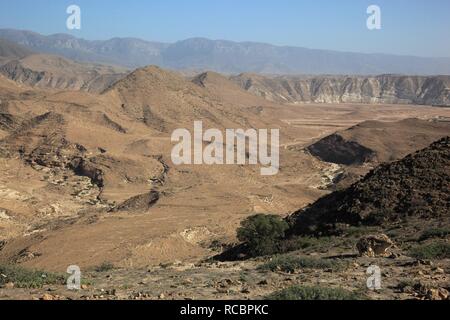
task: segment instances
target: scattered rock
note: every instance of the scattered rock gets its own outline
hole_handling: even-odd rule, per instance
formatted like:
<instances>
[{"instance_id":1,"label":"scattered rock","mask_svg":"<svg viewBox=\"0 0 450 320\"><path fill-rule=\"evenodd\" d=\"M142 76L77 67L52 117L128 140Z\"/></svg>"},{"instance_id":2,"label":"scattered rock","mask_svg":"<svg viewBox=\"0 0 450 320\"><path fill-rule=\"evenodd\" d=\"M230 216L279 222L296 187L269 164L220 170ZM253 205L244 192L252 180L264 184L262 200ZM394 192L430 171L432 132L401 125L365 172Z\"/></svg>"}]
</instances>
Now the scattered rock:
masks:
<instances>
[{"instance_id":1,"label":"scattered rock","mask_svg":"<svg viewBox=\"0 0 450 320\"><path fill-rule=\"evenodd\" d=\"M111 296L115 296L116 294L116 289L109 289L111 290L107 290L106 289L105 294Z\"/></svg>"},{"instance_id":2,"label":"scattered rock","mask_svg":"<svg viewBox=\"0 0 450 320\"><path fill-rule=\"evenodd\" d=\"M445 270L439 267L435 267L437 268L433 269L434 272L440 274L445 274Z\"/></svg>"},{"instance_id":3,"label":"scattered rock","mask_svg":"<svg viewBox=\"0 0 450 320\"><path fill-rule=\"evenodd\" d=\"M259 282L258 285L260 286L264 286L268 285L268 281L267 280L263 280Z\"/></svg>"},{"instance_id":4,"label":"scattered rock","mask_svg":"<svg viewBox=\"0 0 450 320\"><path fill-rule=\"evenodd\" d=\"M42 296L40 300L47 301L61 300L61 297L56 295L52 295L47 293Z\"/></svg>"},{"instance_id":5,"label":"scattered rock","mask_svg":"<svg viewBox=\"0 0 450 320\"><path fill-rule=\"evenodd\" d=\"M388 236L384 234L377 235L372 235L366 236L360 239L357 244L357 248L360 256L371 257L369 258L380 257L387 257L391 255L391 251L390 253L389 250L394 244L392 240Z\"/></svg>"},{"instance_id":6,"label":"scattered rock","mask_svg":"<svg viewBox=\"0 0 450 320\"><path fill-rule=\"evenodd\" d=\"M429 300L448 300L449 298L449 293L446 289L442 288L438 288L440 289L429 289L426 294L425 298Z\"/></svg>"}]
</instances>

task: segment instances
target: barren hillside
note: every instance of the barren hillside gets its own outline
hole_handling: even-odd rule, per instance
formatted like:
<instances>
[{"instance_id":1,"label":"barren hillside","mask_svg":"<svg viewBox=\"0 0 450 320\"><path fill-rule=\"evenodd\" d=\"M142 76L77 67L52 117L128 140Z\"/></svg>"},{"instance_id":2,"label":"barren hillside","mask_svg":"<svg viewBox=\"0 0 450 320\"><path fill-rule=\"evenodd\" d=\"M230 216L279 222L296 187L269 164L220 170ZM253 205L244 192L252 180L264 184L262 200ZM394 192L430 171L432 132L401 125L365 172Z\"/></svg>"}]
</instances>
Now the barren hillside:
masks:
<instances>
[{"instance_id":1,"label":"barren hillside","mask_svg":"<svg viewBox=\"0 0 450 320\"><path fill-rule=\"evenodd\" d=\"M369 76L320 76L290 77L286 76L276 77L263 76L254 74L242 74L230 78L242 88L254 94L275 102L286 103L358 103L381 104L408 104L450 106L450 76L431 76L427 77L391 75Z\"/></svg>"}]
</instances>

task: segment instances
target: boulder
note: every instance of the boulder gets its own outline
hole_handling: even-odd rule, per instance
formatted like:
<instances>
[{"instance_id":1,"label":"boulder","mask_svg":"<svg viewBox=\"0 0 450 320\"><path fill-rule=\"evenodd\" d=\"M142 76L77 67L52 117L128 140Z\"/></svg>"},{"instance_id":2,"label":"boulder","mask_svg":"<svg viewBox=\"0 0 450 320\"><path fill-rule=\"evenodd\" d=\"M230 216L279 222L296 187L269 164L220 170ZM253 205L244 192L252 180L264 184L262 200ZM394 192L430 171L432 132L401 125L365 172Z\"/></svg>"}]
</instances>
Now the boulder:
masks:
<instances>
[{"instance_id":1,"label":"boulder","mask_svg":"<svg viewBox=\"0 0 450 320\"><path fill-rule=\"evenodd\" d=\"M357 246L358 251L360 256L372 257L386 257L391 255L389 249L393 247L394 245L393 241L385 234L379 234L377 235L369 235L362 238L358 241Z\"/></svg>"}]
</instances>

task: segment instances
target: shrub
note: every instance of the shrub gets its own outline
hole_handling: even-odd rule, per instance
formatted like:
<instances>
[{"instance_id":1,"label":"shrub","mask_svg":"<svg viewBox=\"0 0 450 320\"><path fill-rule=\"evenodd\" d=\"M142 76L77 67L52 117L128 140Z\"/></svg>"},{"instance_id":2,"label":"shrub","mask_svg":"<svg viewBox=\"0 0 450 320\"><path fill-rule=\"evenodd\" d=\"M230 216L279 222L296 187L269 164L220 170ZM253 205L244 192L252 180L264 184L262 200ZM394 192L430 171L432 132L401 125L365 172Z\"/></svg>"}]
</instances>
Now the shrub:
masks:
<instances>
[{"instance_id":1,"label":"shrub","mask_svg":"<svg viewBox=\"0 0 450 320\"><path fill-rule=\"evenodd\" d=\"M423 232L419 239L419 241L423 241L434 238L444 238L450 235L450 229L448 228L435 228L433 229L429 229Z\"/></svg>"},{"instance_id":2,"label":"shrub","mask_svg":"<svg viewBox=\"0 0 450 320\"><path fill-rule=\"evenodd\" d=\"M344 267L344 263L340 261L330 260L326 259L310 258L304 258L289 256L281 256L275 258L271 261L264 264L257 268L261 270L280 271L287 272L291 273L298 269L302 268L313 269L324 269L339 270Z\"/></svg>"},{"instance_id":3,"label":"shrub","mask_svg":"<svg viewBox=\"0 0 450 320\"><path fill-rule=\"evenodd\" d=\"M95 271L98 272L105 272L110 271L114 269L114 265L112 263L108 262L103 262L103 263L95 268Z\"/></svg>"},{"instance_id":4,"label":"shrub","mask_svg":"<svg viewBox=\"0 0 450 320\"><path fill-rule=\"evenodd\" d=\"M341 288L310 287L297 286L293 286L288 288L274 293L266 297L267 300L359 300L364 298L360 295L346 290Z\"/></svg>"},{"instance_id":5,"label":"shrub","mask_svg":"<svg viewBox=\"0 0 450 320\"><path fill-rule=\"evenodd\" d=\"M14 265L0 265L0 285L3 285L7 283L14 283L15 287L22 288L40 288L46 285L60 285L64 284L66 280L64 276L52 273L35 270L30 270Z\"/></svg>"},{"instance_id":6,"label":"shrub","mask_svg":"<svg viewBox=\"0 0 450 320\"><path fill-rule=\"evenodd\" d=\"M450 258L450 244L441 242L436 242L430 244L413 247L409 252L410 255L418 259L443 259Z\"/></svg>"},{"instance_id":7,"label":"shrub","mask_svg":"<svg viewBox=\"0 0 450 320\"><path fill-rule=\"evenodd\" d=\"M243 221L237 231L237 236L240 241L245 242L248 246L250 255L253 256L267 255L275 253L279 250L279 242L284 236L286 231L289 227L288 223L278 216L274 215L269 215L257 214L259 215L251 216Z\"/></svg>"},{"instance_id":8,"label":"shrub","mask_svg":"<svg viewBox=\"0 0 450 320\"><path fill-rule=\"evenodd\" d=\"M280 248L280 252L284 253L294 251L300 250L309 251L313 251L311 250L318 251L328 249L337 243L338 239L324 236L325 237L294 237L287 239L283 241Z\"/></svg>"}]
</instances>

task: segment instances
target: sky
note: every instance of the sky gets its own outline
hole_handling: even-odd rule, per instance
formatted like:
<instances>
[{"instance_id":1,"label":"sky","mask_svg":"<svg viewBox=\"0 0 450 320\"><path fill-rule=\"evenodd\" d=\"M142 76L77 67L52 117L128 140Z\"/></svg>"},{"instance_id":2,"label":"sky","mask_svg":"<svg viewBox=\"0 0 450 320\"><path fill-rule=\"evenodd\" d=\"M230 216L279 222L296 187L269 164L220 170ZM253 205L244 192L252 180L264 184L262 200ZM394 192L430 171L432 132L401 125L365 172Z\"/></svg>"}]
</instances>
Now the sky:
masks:
<instances>
[{"instance_id":1,"label":"sky","mask_svg":"<svg viewBox=\"0 0 450 320\"><path fill-rule=\"evenodd\" d=\"M0 0L0 28L9 28L30 30L44 34L67 33L82 38L93 40L101 40L117 37L134 37L152 41L173 42L193 37L201 37L237 41L251 41L311 48L370 53L383 53L437 57L450 57L450 0L236 0L46 0ZM70 30L66 29L67 7L74 4L81 8L81 30ZM381 30L369 30L366 25L368 15L366 11L369 5L378 5L381 10Z\"/></svg>"}]
</instances>

